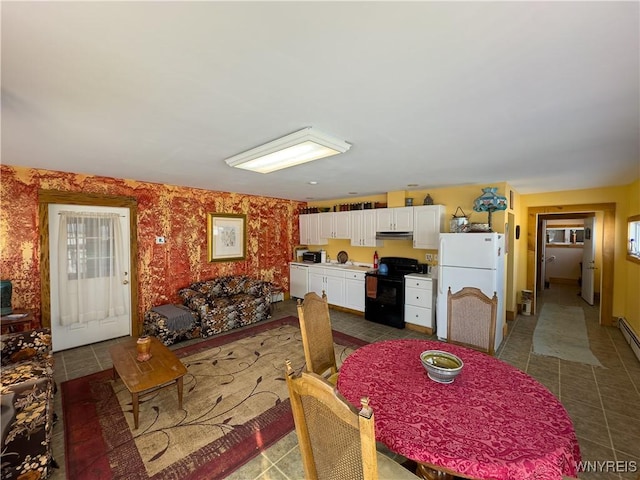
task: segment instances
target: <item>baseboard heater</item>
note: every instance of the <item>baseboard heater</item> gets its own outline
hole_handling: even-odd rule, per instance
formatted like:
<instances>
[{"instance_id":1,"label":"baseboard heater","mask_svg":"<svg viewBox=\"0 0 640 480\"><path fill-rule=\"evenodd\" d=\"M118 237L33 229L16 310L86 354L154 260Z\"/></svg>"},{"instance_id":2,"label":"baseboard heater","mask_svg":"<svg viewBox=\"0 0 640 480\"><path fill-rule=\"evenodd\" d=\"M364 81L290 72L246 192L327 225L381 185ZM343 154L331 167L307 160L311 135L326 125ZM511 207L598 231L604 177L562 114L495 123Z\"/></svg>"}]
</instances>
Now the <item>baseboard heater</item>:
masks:
<instances>
[{"instance_id":1,"label":"baseboard heater","mask_svg":"<svg viewBox=\"0 0 640 480\"><path fill-rule=\"evenodd\" d=\"M640 340L637 335L630 326L628 322L622 316L618 320L618 325L624 337L631 347L633 351L640 362Z\"/></svg>"}]
</instances>

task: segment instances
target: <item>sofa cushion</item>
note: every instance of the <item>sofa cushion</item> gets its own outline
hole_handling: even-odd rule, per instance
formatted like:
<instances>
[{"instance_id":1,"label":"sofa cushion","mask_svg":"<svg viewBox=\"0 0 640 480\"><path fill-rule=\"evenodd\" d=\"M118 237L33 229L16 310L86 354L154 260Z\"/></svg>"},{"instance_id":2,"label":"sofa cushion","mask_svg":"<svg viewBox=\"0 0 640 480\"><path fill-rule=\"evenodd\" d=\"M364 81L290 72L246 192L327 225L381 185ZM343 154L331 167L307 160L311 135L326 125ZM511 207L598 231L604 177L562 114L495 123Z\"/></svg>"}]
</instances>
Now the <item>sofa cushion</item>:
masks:
<instances>
[{"instance_id":1,"label":"sofa cushion","mask_svg":"<svg viewBox=\"0 0 640 480\"><path fill-rule=\"evenodd\" d=\"M188 289L189 289L204 295L208 295L211 291L212 285L215 280L206 280L208 281L195 282L188 287Z\"/></svg>"},{"instance_id":2,"label":"sofa cushion","mask_svg":"<svg viewBox=\"0 0 640 480\"><path fill-rule=\"evenodd\" d=\"M5 449L5 440L12 424L15 418L16 412L14 405L15 392L8 392L5 394L0 395L0 412L1 434L1 441L0 448L3 452Z\"/></svg>"},{"instance_id":3,"label":"sofa cushion","mask_svg":"<svg viewBox=\"0 0 640 480\"><path fill-rule=\"evenodd\" d=\"M44 359L40 357L35 358L8 365L3 367L0 374L1 382L0 392L4 394L9 391L12 391L14 386L25 382L44 377L53 379L53 359Z\"/></svg>"},{"instance_id":4,"label":"sofa cushion","mask_svg":"<svg viewBox=\"0 0 640 480\"><path fill-rule=\"evenodd\" d=\"M3 366L40 355L49 355L51 348L51 339L50 330L46 329L37 329L29 331L13 333L2 335L1 340L1 362Z\"/></svg>"},{"instance_id":5,"label":"sofa cushion","mask_svg":"<svg viewBox=\"0 0 640 480\"><path fill-rule=\"evenodd\" d=\"M208 282L210 288L207 292L208 299L220 297L225 297L229 295L229 291L228 284L230 277L220 277L215 279Z\"/></svg>"}]
</instances>

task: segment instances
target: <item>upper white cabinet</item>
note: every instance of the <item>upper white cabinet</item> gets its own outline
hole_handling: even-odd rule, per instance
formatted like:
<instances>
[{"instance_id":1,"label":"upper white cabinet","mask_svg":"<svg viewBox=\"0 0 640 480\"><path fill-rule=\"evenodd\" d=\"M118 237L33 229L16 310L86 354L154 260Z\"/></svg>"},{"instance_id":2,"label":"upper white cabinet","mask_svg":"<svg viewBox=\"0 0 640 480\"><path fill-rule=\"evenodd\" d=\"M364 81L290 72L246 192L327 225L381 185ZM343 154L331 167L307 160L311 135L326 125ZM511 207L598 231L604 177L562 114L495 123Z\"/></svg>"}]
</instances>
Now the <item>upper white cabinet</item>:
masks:
<instances>
[{"instance_id":1,"label":"upper white cabinet","mask_svg":"<svg viewBox=\"0 0 640 480\"><path fill-rule=\"evenodd\" d=\"M419 206L413 207L414 220L413 229L413 247L424 249L438 249L439 245L439 233L444 232L445 220L445 207L442 205L430 205L426 206Z\"/></svg>"},{"instance_id":2,"label":"upper white cabinet","mask_svg":"<svg viewBox=\"0 0 640 480\"><path fill-rule=\"evenodd\" d=\"M300 243L308 245L319 245L328 243L327 239L320 236L320 213L314 213L312 214L304 214L299 216L300 238Z\"/></svg>"},{"instance_id":3,"label":"upper white cabinet","mask_svg":"<svg viewBox=\"0 0 640 480\"><path fill-rule=\"evenodd\" d=\"M357 210L345 212L350 214L351 232L351 246L382 246L382 241L376 240L376 212L379 210L367 209L362 210Z\"/></svg>"},{"instance_id":4,"label":"upper white cabinet","mask_svg":"<svg viewBox=\"0 0 640 480\"><path fill-rule=\"evenodd\" d=\"M376 217L377 231L382 232L412 232L414 229L414 215L413 211L414 207L398 207L396 208L389 208L375 209Z\"/></svg>"},{"instance_id":5,"label":"upper white cabinet","mask_svg":"<svg viewBox=\"0 0 640 480\"><path fill-rule=\"evenodd\" d=\"M319 232L320 238L327 239L351 239L351 234L350 223L351 217L349 211L344 211L340 212L328 212L319 214L320 222Z\"/></svg>"}]
</instances>

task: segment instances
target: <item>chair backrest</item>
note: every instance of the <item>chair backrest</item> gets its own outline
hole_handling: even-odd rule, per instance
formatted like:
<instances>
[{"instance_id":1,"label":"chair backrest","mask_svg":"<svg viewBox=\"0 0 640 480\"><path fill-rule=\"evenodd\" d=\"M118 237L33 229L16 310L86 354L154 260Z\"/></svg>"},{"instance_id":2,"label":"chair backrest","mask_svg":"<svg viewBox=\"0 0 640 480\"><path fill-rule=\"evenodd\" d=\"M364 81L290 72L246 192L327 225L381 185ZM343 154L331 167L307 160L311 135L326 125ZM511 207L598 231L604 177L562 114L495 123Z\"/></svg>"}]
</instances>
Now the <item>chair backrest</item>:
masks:
<instances>
[{"instance_id":1,"label":"chair backrest","mask_svg":"<svg viewBox=\"0 0 640 480\"><path fill-rule=\"evenodd\" d=\"M453 294L449 286L447 297L447 332L448 342L470 347L494 356L494 348L498 300L495 291L492 299L485 295L480 289L472 287L465 287Z\"/></svg>"},{"instance_id":2,"label":"chair backrest","mask_svg":"<svg viewBox=\"0 0 640 480\"><path fill-rule=\"evenodd\" d=\"M368 406L368 398L361 399L362 408L360 412L345 400L327 380L312 372L295 373L287 359L286 366L286 377L297 436L305 473L305 480L338 480L351 479L378 480L378 471L373 410Z\"/></svg>"},{"instance_id":3,"label":"chair backrest","mask_svg":"<svg viewBox=\"0 0 640 480\"><path fill-rule=\"evenodd\" d=\"M322 376L336 374L338 370L335 355L333 337L327 298L324 292L322 298L314 292L310 292L305 295L303 303L299 299L297 307L307 370Z\"/></svg>"}]
</instances>

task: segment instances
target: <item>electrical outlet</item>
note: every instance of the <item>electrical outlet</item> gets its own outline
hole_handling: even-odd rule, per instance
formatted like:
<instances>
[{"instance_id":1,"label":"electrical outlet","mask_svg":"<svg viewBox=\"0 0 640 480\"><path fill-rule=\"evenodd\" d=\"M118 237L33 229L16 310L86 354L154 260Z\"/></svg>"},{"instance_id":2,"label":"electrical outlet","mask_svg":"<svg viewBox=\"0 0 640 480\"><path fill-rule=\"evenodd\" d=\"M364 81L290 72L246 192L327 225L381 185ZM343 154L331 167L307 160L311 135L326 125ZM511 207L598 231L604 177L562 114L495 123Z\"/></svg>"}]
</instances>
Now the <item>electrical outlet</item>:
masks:
<instances>
[{"instance_id":1,"label":"electrical outlet","mask_svg":"<svg viewBox=\"0 0 640 480\"><path fill-rule=\"evenodd\" d=\"M161 236L156 236L155 244L156 243L161 245L166 243L165 241L165 237Z\"/></svg>"},{"instance_id":2,"label":"electrical outlet","mask_svg":"<svg viewBox=\"0 0 640 480\"><path fill-rule=\"evenodd\" d=\"M433 255L430 253L426 253L425 256L425 260L428 261L432 261L433 259Z\"/></svg>"}]
</instances>

